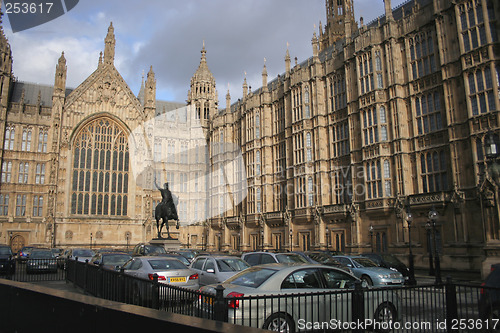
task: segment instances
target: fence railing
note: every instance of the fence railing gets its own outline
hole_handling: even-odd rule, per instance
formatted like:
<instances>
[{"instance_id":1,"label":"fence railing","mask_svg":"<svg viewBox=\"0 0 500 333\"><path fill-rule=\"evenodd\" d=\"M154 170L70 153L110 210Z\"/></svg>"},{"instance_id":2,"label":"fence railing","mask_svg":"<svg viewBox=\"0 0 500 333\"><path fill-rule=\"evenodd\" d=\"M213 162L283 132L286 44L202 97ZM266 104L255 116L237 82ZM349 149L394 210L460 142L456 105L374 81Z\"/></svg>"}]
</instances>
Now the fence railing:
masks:
<instances>
[{"instance_id":1,"label":"fence railing","mask_svg":"<svg viewBox=\"0 0 500 333\"><path fill-rule=\"evenodd\" d=\"M13 280L23 282L55 281L60 281L65 280L66 276L65 264L65 260L53 258L47 259L36 259L32 258L26 259L16 258L7 264L9 268L3 270L0 274L3 277Z\"/></svg>"},{"instance_id":2,"label":"fence railing","mask_svg":"<svg viewBox=\"0 0 500 333\"><path fill-rule=\"evenodd\" d=\"M67 264L67 279L89 294L111 300L188 315L217 320L251 327L281 330L285 327L290 331L333 330L337 329L358 332L373 330L385 332L474 332L483 329L500 329L500 324L495 313L499 312L500 304L496 304L500 297L491 297L500 294L500 288L488 288L477 285L457 284L450 279L441 285L427 285L366 289L358 285L353 289L309 293L281 290L281 295L268 295L250 296L232 292L226 295L222 286L216 287L214 295L161 283L155 278L148 280L136 278L119 271L107 270L97 266L69 260ZM488 296L496 301L485 301Z\"/></svg>"}]
</instances>

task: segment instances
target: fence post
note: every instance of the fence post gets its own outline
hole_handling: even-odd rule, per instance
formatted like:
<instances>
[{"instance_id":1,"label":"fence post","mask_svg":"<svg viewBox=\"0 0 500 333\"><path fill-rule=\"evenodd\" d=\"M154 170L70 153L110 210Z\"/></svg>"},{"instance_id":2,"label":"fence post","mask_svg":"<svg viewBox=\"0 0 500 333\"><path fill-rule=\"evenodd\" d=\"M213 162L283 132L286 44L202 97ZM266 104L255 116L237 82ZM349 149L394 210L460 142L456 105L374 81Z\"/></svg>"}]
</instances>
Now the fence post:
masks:
<instances>
[{"instance_id":1,"label":"fence post","mask_svg":"<svg viewBox=\"0 0 500 333\"><path fill-rule=\"evenodd\" d=\"M124 275L124 271L123 267L121 267L118 275L117 282L117 297L116 301L122 302L125 303L129 303L128 299L125 299L125 290L124 292L125 286Z\"/></svg>"},{"instance_id":2,"label":"fence post","mask_svg":"<svg viewBox=\"0 0 500 333\"><path fill-rule=\"evenodd\" d=\"M458 319L458 307L457 302L456 285L452 281L452 279L449 275L446 280L445 288L446 306L446 312L447 332L453 332L452 327L453 319Z\"/></svg>"},{"instance_id":3,"label":"fence post","mask_svg":"<svg viewBox=\"0 0 500 333\"><path fill-rule=\"evenodd\" d=\"M85 262L84 269L84 273L83 290L84 294L87 294L87 289L88 271L88 259L86 259Z\"/></svg>"},{"instance_id":4,"label":"fence post","mask_svg":"<svg viewBox=\"0 0 500 333\"><path fill-rule=\"evenodd\" d=\"M152 308L155 309L159 309L159 291L158 276L155 272L153 275L152 288Z\"/></svg>"},{"instance_id":5,"label":"fence post","mask_svg":"<svg viewBox=\"0 0 500 333\"><path fill-rule=\"evenodd\" d=\"M103 285L103 267L102 263L101 263L98 268L97 275L96 296L102 298L104 288Z\"/></svg>"},{"instance_id":6,"label":"fence post","mask_svg":"<svg viewBox=\"0 0 500 333\"><path fill-rule=\"evenodd\" d=\"M361 323L364 323L365 319L364 308L364 293L361 281L357 281L355 284L355 288L352 294L352 302L351 306L352 314L352 322L355 323L355 329L352 330L352 332L363 332Z\"/></svg>"},{"instance_id":7,"label":"fence post","mask_svg":"<svg viewBox=\"0 0 500 333\"><path fill-rule=\"evenodd\" d=\"M221 285L216 285L218 286L214 289L216 290L216 294L214 302L214 320L227 322L228 320L228 312L226 299L224 298L223 291L226 289Z\"/></svg>"}]
</instances>

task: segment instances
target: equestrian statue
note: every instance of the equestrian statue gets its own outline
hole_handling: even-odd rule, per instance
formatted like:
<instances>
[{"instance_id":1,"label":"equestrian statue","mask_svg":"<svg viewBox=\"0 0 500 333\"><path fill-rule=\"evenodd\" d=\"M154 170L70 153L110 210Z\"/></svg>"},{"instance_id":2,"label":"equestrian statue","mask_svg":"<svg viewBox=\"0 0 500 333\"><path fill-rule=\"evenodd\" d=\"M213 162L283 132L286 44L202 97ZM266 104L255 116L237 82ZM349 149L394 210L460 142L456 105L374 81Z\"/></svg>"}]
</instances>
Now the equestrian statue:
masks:
<instances>
[{"instance_id":1,"label":"equestrian statue","mask_svg":"<svg viewBox=\"0 0 500 333\"><path fill-rule=\"evenodd\" d=\"M160 192L162 197L162 201L156 206L155 211L155 216L157 227L158 235L158 239L162 239L161 234L162 228L166 225L167 233L167 239L173 239L170 235L169 230L168 221L173 220L177 221L176 228L179 229L179 220L176 207L178 203L178 198L172 194L168 187L168 183L165 183L163 188L159 187L156 181L156 176L154 182L156 187ZM160 226L160 219L162 219L162 222Z\"/></svg>"}]
</instances>

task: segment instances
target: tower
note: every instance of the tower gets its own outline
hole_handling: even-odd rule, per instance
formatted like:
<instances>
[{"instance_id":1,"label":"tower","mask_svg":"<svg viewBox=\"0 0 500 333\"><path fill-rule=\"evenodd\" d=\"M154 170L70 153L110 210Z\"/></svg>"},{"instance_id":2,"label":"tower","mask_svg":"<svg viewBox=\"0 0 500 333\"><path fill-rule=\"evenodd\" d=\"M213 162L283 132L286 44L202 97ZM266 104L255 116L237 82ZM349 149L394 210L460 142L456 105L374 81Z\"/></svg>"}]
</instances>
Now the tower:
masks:
<instances>
[{"instance_id":1,"label":"tower","mask_svg":"<svg viewBox=\"0 0 500 333\"><path fill-rule=\"evenodd\" d=\"M207 66L205 45L204 42L201 52L201 60L198 68L191 79L190 89L188 92L187 104L192 106L196 113L195 117L200 120L202 127L206 129L210 127L210 120L216 115L218 108L218 94L216 88L216 83L212 73Z\"/></svg>"},{"instance_id":2,"label":"tower","mask_svg":"<svg viewBox=\"0 0 500 333\"><path fill-rule=\"evenodd\" d=\"M346 28L351 29L353 28L352 24L346 26L346 22L355 22L354 17L354 13L352 0L326 0L327 23L323 32L320 25L320 52L346 36Z\"/></svg>"}]
</instances>

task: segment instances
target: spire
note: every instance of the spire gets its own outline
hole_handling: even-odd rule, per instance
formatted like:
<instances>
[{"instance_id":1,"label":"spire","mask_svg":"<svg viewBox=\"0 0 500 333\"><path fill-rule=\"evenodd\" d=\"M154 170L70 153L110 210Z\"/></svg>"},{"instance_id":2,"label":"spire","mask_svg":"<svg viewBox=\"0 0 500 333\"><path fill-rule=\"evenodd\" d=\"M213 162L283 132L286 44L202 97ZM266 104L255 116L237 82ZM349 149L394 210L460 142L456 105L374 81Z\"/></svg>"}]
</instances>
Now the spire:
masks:
<instances>
[{"instance_id":1,"label":"spire","mask_svg":"<svg viewBox=\"0 0 500 333\"><path fill-rule=\"evenodd\" d=\"M316 33L316 31L314 31L313 34L312 42L313 52L313 57L316 59L318 59L319 50L318 39ZM314 24L314 30L316 30L316 26Z\"/></svg>"},{"instance_id":2,"label":"spire","mask_svg":"<svg viewBox=\"0 0 500 333\"><path fill-rule=\"evenodd\" d=\"M105 65L114 63L115 49L115 44L116 44L113 25L111 21L108 31L107 35L105 39L104 59L104 63Z\"/></svg>"},{"instance_id":3,"label":"spire","mask_svg":"<svg viewBox=\"0 0 500 333\"><path fill-rule=\"evenodd\" d=\"M289 51L289 44L287 41L287 47L285 59L286 71L286 73L289 73L290 71L291 61Z\"/></svg>"},{"instance_id":4,"label":"spire","mask_svg":"<svg viewBox=\"0 0 500 333\"><path fill-rule=\"evenodd\" d=\"M56 66L55 80L54 87L54 93L58 92L64 94L66 87L66 81L67 69L65 56L63 51L60 57Z\"/></svg>"},{"instance_id":5,"label":"spire","mask_svg":"<svg viewBox=\"0 0 500 333\"><path fill-rule=\"evenodd\" d=\"M230 112L231 108L231 98L229 88L229 82L228 84L228 88L226 96L226 112Z\"/></svg>"},{"instance_id":6,"label":"spire","mask_svg":"<svg viewBox=\"0 0 500 333\"><path fill-rule=\"evenodd\" d=\"M246 97L248 93L248 86L247 82L246 75L247 74L245 70L245 76L243 86L243 98L247 98Z\"/></svg>"},{"instance_id":7,"label":"spire","mask_svg":"<svg viewBox=\"0 0 500 333\"><path fill-rule=\"evenodd\" d=\"M144 103L145 107L151 108L155 108L156 104L156 82L155 75L151 66L146 78L144 96Z\"/></svg>"},{"instance_id":8,"label":"spire","mask_svg":"<svg viewBox=\"0 0 500 333\"><path fill-rule=\"evenodd\" d=\"M262 74L262 86L264 90L267 89L267 85L268 75L266 64L266 58L264 58L264 64Z\"/></svg>"},{"instance_id":9,"label":"spire","mask_svg":"<svg viewBox=\"0 0 500 333\"><path fill-rule=\"evenodd\" d=\"M386 22L391 21L393 21L393 16L392 11L391 0L384 0L385 10L385 12Z\"/></svg>"},{"instance_id":10,"label":"spire","mask_svg":"<svg viewBox=\"0 0 500 333\"><path fill-rule=\"evenodd\" d=\"M98 67L102 66L103 57L103 53L101 50L98 62Z\"/></svg>"},{"instance_id":11,"label":"spire","mask_svg":"<svg viewBox=\"0 0 500 333\"><path fill-rule=\"evenodd\" d=\"M143 69L142 74L141 85L140 90L138 94L138 98L142 105L144 105L144 94L145 90L144 79L144 71Z\"/></svg>"}]
</instances>

